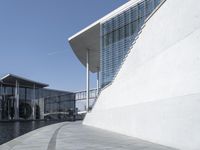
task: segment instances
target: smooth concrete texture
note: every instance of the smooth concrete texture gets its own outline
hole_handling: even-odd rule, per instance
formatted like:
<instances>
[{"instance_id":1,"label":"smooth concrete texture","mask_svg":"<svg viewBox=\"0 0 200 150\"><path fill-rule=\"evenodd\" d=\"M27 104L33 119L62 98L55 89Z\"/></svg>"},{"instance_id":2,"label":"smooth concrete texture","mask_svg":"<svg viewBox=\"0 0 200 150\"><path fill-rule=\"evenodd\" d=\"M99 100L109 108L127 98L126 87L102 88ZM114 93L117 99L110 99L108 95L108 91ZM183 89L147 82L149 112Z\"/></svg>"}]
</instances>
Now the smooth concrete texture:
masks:
<instances>
[{"instance_id":1,"label":"smooth concrete texture","mask_svg":"<svg viewBox=\"0 0 200 150\"><path fill-rule=\"evenodd\" d=\"M0 150L176 150L171 148L160 145L155 144L130 137L94 128L85 126L80 122L63 122L65 123L60 123L53 125L47 126L29 133L0 146Z\"/></svg>"},{"instance_id":2,"label":"smooth concrete texture","mask_svg":"<svg viewBox=\"0 0 200 150\"><path fill-rule=\"evenodd\" d=\"M101 91L101 93L92 111L88 113L83 124L112 131L138 138L185 150L199 150L200 146L200 84L200 0L190 0L186 1L178 0L167 0L153 16L149 19L132 48L114 81L111 85Z\"/></svg>"}]
</instances>

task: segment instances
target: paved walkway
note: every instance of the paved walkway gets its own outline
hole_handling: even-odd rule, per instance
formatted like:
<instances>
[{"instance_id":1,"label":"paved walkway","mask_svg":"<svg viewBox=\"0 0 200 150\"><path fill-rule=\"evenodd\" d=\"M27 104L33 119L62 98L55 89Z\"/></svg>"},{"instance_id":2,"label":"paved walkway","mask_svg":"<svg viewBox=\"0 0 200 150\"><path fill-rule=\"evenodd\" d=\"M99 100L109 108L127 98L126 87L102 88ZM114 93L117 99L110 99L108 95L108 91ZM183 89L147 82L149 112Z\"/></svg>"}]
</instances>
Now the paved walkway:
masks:
<instances>
[{"instance_id":1,"label":"paved walkway","mask_svg":"<svg viewBox=\"0 0 200 150\"><path fill-rule=\"evenodd\" d=\"M85 126L82 125L81 122L66 122L64 123L60 123L41 128L26 134L11 141L0 146L0 150L172 150L174 149L163 146L144 141L138 139L125 136L110 132L98 129Z\"/></svg>"}]
</instances>

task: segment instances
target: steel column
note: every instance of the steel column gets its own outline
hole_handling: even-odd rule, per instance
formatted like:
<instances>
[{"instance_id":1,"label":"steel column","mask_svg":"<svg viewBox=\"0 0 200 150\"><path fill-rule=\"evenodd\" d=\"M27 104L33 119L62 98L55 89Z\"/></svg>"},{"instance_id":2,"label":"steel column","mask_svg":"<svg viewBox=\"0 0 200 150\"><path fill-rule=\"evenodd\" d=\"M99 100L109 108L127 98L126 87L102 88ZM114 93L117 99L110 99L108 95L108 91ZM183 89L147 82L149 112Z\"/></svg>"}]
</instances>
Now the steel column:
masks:
<instances>
[{"instance_id":1,"label":"steel column","mask_svg":"<svg viewBox=\"0 0 200 150\"><path fill-rule=\"evenodd\" d=\"M2 112L2 107L3 103L2 105L3 101L3 89L2 91L3 88L1 83L0 96L0 102L1 100L0 105L0 121L2 119L2 115L3 111Z\"/></svg>"},{"instance_id":2,"label":"steel column","mask_svg":"<svg viewBox=\"0 0 200 150\"><path fill-rule=\"evenodd\" d=\"M86 52L86 111L89 111L89 92L90 86L89 88L90 84L89 86L90 81L89 83L90 78L89 71L89 48Z\"/></svg>"},{"instance_id":3,"label":"steel column","mask_svg":"<svg viewBox=\"0 0 200 150\"><path fill-rule=\"evenodd\" d=\"M97 66L97 96L99 93L99 68Z\"/></svg>"},{"instance_id":4,"label":"steel column","mask_svg":"<svg viewBox=\"0 0 200 150\"><path fill-rule=\"evenodd\" d=\"M17 80L16 79L15 92L15 106L14 104L15 108L14 107L15 110L15 119L18 120L19 118L19 84Z\"/></svg>"},{"instance_id":5,"label":"steel column","mask_svg":"<svg viewBox=\"0 0 200 150\"><path fill-rule=\"evenodd\" d=\"M33 91L32 104L32 118L34 121L35 117L35 93L36 95L35 88L35 83L33 86Z\"/></svg>"}]
</instances>

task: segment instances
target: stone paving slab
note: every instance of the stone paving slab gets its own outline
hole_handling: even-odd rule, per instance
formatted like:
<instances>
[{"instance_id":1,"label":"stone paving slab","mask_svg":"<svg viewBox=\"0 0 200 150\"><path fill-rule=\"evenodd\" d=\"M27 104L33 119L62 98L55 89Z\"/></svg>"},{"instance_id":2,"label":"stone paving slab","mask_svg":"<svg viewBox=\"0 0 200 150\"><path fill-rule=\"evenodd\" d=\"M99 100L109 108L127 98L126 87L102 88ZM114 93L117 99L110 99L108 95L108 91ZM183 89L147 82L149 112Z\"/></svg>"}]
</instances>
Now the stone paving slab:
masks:
<instances>
[{"instance_id":1,"label":"stone paving slab","mask_svg":"<svg viewBox=\"0 0 200 150\"><path fill-rule=\"evenodd\" d=\"M31 132L26 134L11 141L0 146L0 150L176 150L174 149L152 143L138 139L110 132L82 125L81 122L63 122L65 123L60 123L44 127Z\"/></svg>"}]
</instances>

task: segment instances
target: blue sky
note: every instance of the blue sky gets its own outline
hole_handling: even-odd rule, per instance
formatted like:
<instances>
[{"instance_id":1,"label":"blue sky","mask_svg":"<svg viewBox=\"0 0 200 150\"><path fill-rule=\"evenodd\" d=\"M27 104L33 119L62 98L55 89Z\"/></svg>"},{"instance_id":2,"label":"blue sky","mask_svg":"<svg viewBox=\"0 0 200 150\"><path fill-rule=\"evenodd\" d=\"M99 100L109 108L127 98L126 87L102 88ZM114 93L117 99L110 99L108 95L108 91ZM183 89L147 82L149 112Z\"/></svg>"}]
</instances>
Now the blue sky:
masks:
<instances>
[{"instance_id":1,"label":"blue sky","mask_svg":"<svg viewBox=\"0 0 200 150\"><path fill-rule=\"evenodd\" d=\"M74 91L85 89L85 69L74 55L67 41L68 37L69 37L108 13L128 1L129 0L1 0L0 3L0 75L11 73L49 84L51 88ZM91 81L91 87L96 87L96 75L93 73Z\"/></svg>"}]
</instances>

